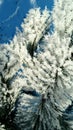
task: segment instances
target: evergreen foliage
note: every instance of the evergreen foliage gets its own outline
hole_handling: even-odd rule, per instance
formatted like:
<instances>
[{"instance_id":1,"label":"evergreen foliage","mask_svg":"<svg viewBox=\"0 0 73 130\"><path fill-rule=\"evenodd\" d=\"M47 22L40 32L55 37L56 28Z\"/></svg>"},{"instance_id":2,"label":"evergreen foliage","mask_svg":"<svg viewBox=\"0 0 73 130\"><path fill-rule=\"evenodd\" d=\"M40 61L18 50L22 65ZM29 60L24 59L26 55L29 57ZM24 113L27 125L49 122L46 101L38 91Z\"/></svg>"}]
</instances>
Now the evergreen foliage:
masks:
<instances>
[{"instance_id":1,"label":"evergreen foliage","mask_svg":"<svg viewBox=\"0 0 73 130\"><path fill-rule=\"evenodd\" d=\"M53 11L51 12L46 9L42 12L39 8L31 9L28 14L26 18L22 24L23 32L18 31L16 35L14 37L10 44L0 45L0 123L1 121L0 128L2 130L2 124L6 125L5 126L4 129L9 130L16 130L14 129L21 130L73 130L73 22L72 24L73 18L73 1L71 0L55 0L55 3ZM53 21L54 26L54 30L51 35L50 33L50 26Z\"/></svg>"}]
</instances>

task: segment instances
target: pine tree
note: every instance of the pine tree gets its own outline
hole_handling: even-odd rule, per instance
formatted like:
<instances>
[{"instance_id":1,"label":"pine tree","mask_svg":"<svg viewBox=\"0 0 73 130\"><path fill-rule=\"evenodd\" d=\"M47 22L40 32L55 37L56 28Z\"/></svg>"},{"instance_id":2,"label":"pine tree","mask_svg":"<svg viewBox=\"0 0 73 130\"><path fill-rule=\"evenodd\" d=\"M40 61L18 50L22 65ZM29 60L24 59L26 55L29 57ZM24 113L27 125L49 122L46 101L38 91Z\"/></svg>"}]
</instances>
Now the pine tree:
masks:
<instances>
[{"instance_id":1,"label":"pine tree","mask_svg":"<svg viewBox=\"0 0 73 130\"><path fill-rule=\"evenodd\" d=\"M4 124L5 124L5 126L6 130L16 130L14 129L21 130L72 130L73 128L73 29L72 31L73 25L72 23L73 19L73 4L72 0L68 1L69 0L55 0L53 11L51 12L46 9L43 11L40 10L40 8L31 9L28 14L26 18L22 24L23 32L17 31L17 33L12 40L9 45L0 45L1 46L0 51L0 101L1 99L0 106L0 122ZM53 23L54 27L54 31L50 35L51 24Z\"/></svg>"}]
</instances>

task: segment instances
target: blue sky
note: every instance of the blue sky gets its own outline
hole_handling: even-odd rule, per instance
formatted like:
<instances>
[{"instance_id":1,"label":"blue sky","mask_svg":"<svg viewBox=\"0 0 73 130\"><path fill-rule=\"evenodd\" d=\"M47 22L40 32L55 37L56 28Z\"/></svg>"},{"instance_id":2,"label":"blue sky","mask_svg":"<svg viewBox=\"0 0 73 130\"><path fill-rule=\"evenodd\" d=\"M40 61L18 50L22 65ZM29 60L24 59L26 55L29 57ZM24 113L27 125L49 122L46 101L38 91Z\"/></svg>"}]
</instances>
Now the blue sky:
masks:
<instances>
[{"instance_id":1,"label":"blue sky","mask_svg":"<svg viewBox=\"0 0 73 130\"><path fill-rule=\"evenodd\" d=\"M21 31L21 24L23 21L24 17L26 17L26 15L29 10L30 9L35 7L39 7L43 10L45 7L46 5L48 9L52 10L53 6L54 0L0 0L0 40L1 38L0 43L7 42L12 39L12 38L14 35L16 31L16 27L18 27Z\"/></svg>"},{"instance_id":2,"label":"blue sky","mask_svg":"<svg viewBox=\"0 0 73 130\"><path fill-rule=\"evenodd\" d=\"M44 9L45 6L49 7L47 8L51 10L52 10L53 5L54 1L55 0L30 0L30 2L33 6L37 6L42 8L40 9Z\"/></svg>"}]
</instances>

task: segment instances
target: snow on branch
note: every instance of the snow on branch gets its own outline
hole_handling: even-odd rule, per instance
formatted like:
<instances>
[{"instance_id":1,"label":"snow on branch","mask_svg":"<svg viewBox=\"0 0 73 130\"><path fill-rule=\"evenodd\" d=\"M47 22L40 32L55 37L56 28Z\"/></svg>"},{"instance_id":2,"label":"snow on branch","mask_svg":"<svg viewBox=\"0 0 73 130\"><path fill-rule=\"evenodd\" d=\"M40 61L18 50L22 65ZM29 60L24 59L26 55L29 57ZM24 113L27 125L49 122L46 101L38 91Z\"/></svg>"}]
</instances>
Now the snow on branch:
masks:
<instances>
[{"instance_id":1,"label":"snow on branch","mask_svg":"<svg viewBox=\"0 0 73 130\"><path fill-rule=\"evenodd\" d=\"M0 101L1 99L0 106L0 121L3 120L8 120L15 129L22 130L72 130L73 126L72 101L73 103L73 29L72 31L73 26L71 23L72 18L73 20L72 13L73 9L71 8L70 10L70 7L72 0L69 1L65 0L60 1L56 0L55 3L54 9L50 17L50 14L47 9L41 12L40 8L32 9L30 10L26 18L22 24L23 32L19 32L15 35L13 40L11 41L10 45L1 45L0 52ZM48 32L48 33L45 32L49 30L50 25L52 19L54 23L54 31L52 35ZM68 15L70 15L71 16L69 20L67 25ZM67 8L69 5L69 9L67 13ZM67 125L68 129L64 127ZM68 26L69 26L69 31L67 27ZM71 111L72 117L70 114ZM66 6L65 4L66 1ZM6 113L7 110L7 115Z\"/></svg>"},{"instance_id":2,"label":"snow on branch","mask_svg":"<svg viewBox=\"0 0 73 130\"><path fill-rule=\"evenodd\" d=\"M41 8L34 8L36 9L32 9L28 12L30 13L28 14L26 19L25 19L23 24L22 25L23 30L24 34L26 37L28 41L28 50L32 57L33 57L34 50L37 48L37 45L40 40L41 39L42 39L44 35L48 28L49 29L50 28L51 18L50 17L50 13L47 9L46 7L45 9L42 13L40 9Z\"/></svg>"}]
</instances>

